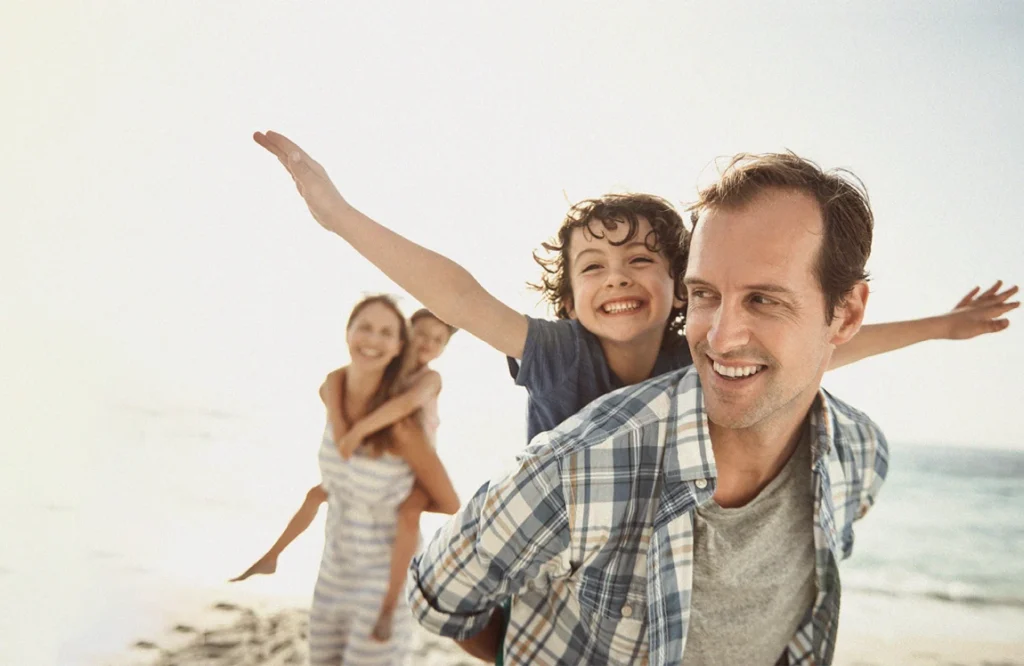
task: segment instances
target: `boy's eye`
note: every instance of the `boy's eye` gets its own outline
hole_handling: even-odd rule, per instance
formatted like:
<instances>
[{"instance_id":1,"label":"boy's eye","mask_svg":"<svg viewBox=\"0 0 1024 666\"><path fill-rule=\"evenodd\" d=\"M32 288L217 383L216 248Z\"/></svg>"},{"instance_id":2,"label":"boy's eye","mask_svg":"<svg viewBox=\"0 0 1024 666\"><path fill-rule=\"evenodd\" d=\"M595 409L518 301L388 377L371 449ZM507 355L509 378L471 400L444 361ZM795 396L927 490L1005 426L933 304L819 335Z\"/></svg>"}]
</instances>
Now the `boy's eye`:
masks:
<instances>
[{"instance_id":1,"label":"boy's eye","mask_svg":"<svg viewBox=\"0 0 1024 666\"><path fill-rule=\"evenodd\" d=\"M655 262L652 258L647 256L637 256L630 260L630 264L643 263L650 264Z\"/></svg>"},{"instance_id":2,"label":"boy's eye","mask_svg":"<svg viewBox=\"0 0 1024 666\"><path fill-rule=\"evenodd\" d=\"M593 263L585 266L580 272L583 273L589 272L593 270L599 269L601 266L595 263Z\"/></svg>"}]
</instances>

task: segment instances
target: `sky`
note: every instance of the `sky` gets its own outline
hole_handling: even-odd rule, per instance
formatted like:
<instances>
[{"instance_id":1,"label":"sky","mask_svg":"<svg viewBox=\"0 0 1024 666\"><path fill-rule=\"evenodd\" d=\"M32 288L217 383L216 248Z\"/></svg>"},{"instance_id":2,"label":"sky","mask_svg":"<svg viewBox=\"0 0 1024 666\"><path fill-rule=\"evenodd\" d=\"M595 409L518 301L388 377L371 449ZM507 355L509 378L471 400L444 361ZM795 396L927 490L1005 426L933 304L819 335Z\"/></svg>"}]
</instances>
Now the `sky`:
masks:
<instances>
[{"instance_id":1,"label":"sky","mask_svg":"<svg viewBox=\"0 0 1024 666\"><path fill-rule=\"evenodd\" d=\"M0 186L0 400L10 414L50 414L56 399L182 402L221 408L247 403L285 410L313 402L322 374L345 361L343 326L351 306L365 292L400 291L344 243L314 223L279 164L251 141L252 131L273 129L289 135L326 166L344 196L367 214L465 266L490 291L516 309L539 317L546 312L525 284L539 275L530 253L556 231L569 202L611 191L648 191L685 204L714 158L740 151L793 150L828 167L849 167L867 183L876 216L868 322L906 319L945 312L974 285L1024 280L1024 163L1024 4L939 2L810 4L582 3L222 3L120 2L4 2L0 113L7 149ZM1017 379L1024 366L1024 323L1017 312L1007 332L966 342L935 341L827 374L824 386L872 416L894 441L1024 448ZM460 423L459 435L522 441L524 402L497 352L460 333L439 365L445 377L444 418Z\"/></svg>"}]
</instances>

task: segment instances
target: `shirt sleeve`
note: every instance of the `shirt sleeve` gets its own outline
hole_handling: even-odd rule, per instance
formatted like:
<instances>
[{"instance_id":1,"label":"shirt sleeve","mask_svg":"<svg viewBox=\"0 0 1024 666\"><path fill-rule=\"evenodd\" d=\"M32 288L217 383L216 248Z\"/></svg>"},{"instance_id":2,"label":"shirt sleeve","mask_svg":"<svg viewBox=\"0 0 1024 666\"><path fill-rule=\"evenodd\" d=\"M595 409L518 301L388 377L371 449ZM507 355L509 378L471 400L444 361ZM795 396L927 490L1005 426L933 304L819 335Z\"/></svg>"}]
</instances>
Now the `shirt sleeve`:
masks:
<instances>
[{"instance_id":1,"label":"shirt sleeve","mask_svg":"<svg viewBox=\"0 0 1024 666\"><path fill-rule=\"evenodd\" d=\"M569 544L568 513L561 486L558 462L547 446L521 455L514 470L481 487L463 509L440 530L413 561L410 570L409 599L413 614L424 628L434 633L460 640L473 636L485 627L493 610L544 570L555 577L569 574L568 551Z\"/></svg>"},{"instance_id":2,"label":"shirt sleeve","mask_svg":"<svg viewBox=\"0 0 1024 666\"><path fill-rule=\"evenodd\" d=\"M569 320L552 321L527 317L528 323L527 337L521 362L509 357L508 362L510 374L517 385L527 388L531 394L548 393L571 375L570 369L578 362L580 342L578 334Z\"/></svg>"},{"instance_id":3,"label":"shirt sleeve","mask_svg":"<svg viewBox=\"0 0 1024 666\"><path fill-rule=\"evenodd\" d=\"M861 518L865 516L874 503L887 475L889 451L887 441L883 433L873 422L870 427L866 429L864 474L859 507L856 518Z\"/></svg>"}]
</instances>

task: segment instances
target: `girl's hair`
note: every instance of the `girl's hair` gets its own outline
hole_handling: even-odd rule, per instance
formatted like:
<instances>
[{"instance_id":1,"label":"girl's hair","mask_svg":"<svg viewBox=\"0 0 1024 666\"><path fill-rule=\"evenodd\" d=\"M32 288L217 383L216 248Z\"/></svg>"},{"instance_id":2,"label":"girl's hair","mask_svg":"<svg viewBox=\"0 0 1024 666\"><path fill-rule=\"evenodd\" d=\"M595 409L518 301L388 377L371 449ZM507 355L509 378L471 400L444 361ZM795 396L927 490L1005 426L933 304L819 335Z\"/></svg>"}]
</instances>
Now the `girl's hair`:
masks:
<instances>
[{"instance_id":1,"label":"girl's hair","mask_svg":"<svg viewBox=\"0 0 1024 666\"><path fill-rule=\"evenodd\" d=\"M394 387L398 382L405 357L409 347L408 325L403 314L392 296L385 294L379 294L366 297L357 303L353 308L346 325L346 332L350 329L357 316L367 307L374 304L379 304L394 312L399 322L399 337L401 348L398 354L389 362L384 371L381 381L368 403L366 413L371 413L391 398ZM377 453L381 453L391 446L391 429L388 427L372 434L366 441L373 446Z\"/></svg>"}]
</instances>

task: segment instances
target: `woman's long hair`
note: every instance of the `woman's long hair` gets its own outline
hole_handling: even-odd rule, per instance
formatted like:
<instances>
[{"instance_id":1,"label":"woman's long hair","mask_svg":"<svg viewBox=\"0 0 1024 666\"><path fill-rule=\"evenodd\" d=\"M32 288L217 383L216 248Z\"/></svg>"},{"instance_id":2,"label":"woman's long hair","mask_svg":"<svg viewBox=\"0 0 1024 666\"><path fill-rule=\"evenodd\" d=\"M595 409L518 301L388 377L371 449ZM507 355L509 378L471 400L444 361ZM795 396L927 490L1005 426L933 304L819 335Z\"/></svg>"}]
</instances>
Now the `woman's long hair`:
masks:
<instances>
[{"instance_id":1,"label":"woman's long hair","mask_svg":"<svg viewBox=\"0 0 1024 666\"><path fill-rule=\"evenodd\" d=\"M363 309L373 304L381 304L393 312L399 320L399 335L401 347L400 352L387 364L382 377L367 406L366 415L371 413L390 399L402 373L403 366L410 351L408 326L405 318L392 296L385 294L367 296L354 306L346 325L346 332L350 329L355 319ZM379 454L391 447L390 426L372 434L366 441Z\"/></svg>"}]
</instances>

